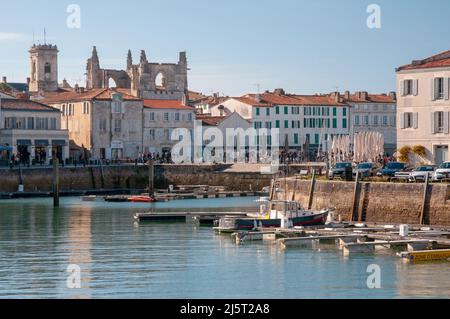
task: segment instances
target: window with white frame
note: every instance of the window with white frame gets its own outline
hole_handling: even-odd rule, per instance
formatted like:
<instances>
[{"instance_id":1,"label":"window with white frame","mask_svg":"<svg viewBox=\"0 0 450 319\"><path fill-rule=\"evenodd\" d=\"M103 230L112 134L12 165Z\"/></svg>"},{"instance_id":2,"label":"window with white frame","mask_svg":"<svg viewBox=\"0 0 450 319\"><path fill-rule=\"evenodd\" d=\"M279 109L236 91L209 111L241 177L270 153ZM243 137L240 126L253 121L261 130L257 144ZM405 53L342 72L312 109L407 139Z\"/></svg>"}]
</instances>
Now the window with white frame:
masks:
<instances>
[{"instance_id":1,"label":"window with white frame","mask_svg":"<svg viewBox=\"0 0 450 319\"><path fill-rule=\"evenodd\" d=\"M378 124L378 117L376 114L374 117L373 115L373 119L372 122L374 126L377 126Z\"/></svg>"},{"instance_id":2,"label":"window with white frame","mask_svg":"<svg viewBox=\"0 0 450 319\"><path fill-rule=\"evenodd\" d=\"M413 95L413 80L409 79L403 82L403 95L407 96L408 95Z\"/></svg>"},{"instance_id":3,"label":"window with white frame","mask_svg":"<svg viewBox=\"0 0 450 319\"><path fill-rule=\"evenodd\" d=\"M116 133L120 133L122 128L121 127L121 119L115 119L114 124L114 130Z\"/></svg>"},{"instance_id":4,"label":"window with white frame","mask_svg":"<svg viewBox=\"0 0 450 319\"><path fill-rule=\"evenodd\" d=\"M434 79L434 88L432 92L434 101L435 100L440 100L444 99L445 87L445 78L441 77Z\"/></svg>"},{"instance_id":5,"label":"window with white frame","mask_svg":"<svg viewBox=\"0 0 450 319\"><path fill-rule=\"evenodd\" d=\"M175 121L178 122L180 121L180 114L181 113L177 112L175 114Z\"/></svg>"},{"instance_id":6,"label":"window with white frame","mask_svg":"<svg viewBox=\"0 0 450 319\"><path fill-rule=\"evenodd\" d=\"M354 118L354 125L360 125L360 116L359 115L355 115Z\"/></svg>"},{"instance_id":7,"label":"window with white frame","mask_svg":"<svg viewBox=\"0 0 450 319\"><path fill-rule=\"evenodd\" d=\"M119 101L114 101L113 104L113 113L122 113L122 103Z\"/></svg>"},{"instance_id":8,"label":"window with white frame","mask_svg":"<svg viewBox=\"0 0 450 319\"><path fill-rule=\"evenodd\" d=\"M155 140L155 129L150 129L149 132L150 138L151 140Z\"/></svg>"},{"instance_id":9,"label":"window with white frame","mask_svg":"<svg viewBox=\"0 0 450 319\"><path fill-rule=\"evenodd\" d=\"M150 112L149 117L150 117L150 121L155 121L155 113L154 112Z\"/></svg>"},{"instance_id":10,"label":"window with white frame","mask_svg":"<svg viewBox=\"0 0 450 319\"><path fill-rule=\"evenodd\" d=\"M432 133L434 134L438 133L442 134L450 134L450 112L446 111L438 111L431 113L431 123Z\"/></svg>"},{"instance_id":11,"label":"window with white frame","mask_svg":"<svg viewBox=\"0 0 450 319\"><path fill-rule=\"evenodd\" d=\"M401 128L404 129L417 129L418 127L418 113L408 112L402 114L401 123Z\"/></svg>"}]
</instances>

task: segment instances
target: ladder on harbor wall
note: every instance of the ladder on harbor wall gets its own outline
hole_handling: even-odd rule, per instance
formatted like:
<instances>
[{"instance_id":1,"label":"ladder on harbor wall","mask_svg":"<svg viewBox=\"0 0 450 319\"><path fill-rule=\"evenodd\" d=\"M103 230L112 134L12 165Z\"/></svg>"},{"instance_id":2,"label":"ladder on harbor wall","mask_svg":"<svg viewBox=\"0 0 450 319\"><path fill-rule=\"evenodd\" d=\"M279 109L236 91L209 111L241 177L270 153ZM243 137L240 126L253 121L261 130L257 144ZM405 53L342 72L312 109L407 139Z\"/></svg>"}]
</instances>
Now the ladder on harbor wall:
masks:
<instances>
[{"instance_id":1,"label":"ladder on harbor wall","mask_svg":"<svg viewBox=\"0 0 450 319\"><path fill-rule=\"evenodd\" d=\"M364 191L362 207L361 212L359 219L360 222L366 222L367 216L367 212L369 204L370 198L370 188L371 184L369 183L365 183L364 186L363 191Z\"/></svg>"}]
</instances>

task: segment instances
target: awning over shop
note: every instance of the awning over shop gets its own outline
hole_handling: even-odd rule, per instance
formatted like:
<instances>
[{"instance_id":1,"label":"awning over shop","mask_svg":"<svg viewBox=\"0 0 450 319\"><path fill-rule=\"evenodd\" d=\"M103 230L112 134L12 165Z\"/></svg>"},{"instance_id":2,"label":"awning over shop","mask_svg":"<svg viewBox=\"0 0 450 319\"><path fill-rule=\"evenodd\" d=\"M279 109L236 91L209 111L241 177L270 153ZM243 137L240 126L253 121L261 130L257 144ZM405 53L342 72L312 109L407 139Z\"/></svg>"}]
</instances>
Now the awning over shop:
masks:
<instances>
[{"instance_id":1,"label":"awning over shop","mask_svg":"<svg viewBox=\"0 0 450 319\"><path fill-rule=\"evenodd\" d=\"M32 144L31 140L17 140L17 145L20 146L31 146Z\"/></svg>"},{"instance_id":2,"label":"awning over shop","mask_svg":"<svg viewBox=\"0 0 450 319\"><path fill-rule=\"evenodd\" d=\"M43 147L49 146L49 141L47 140L35 140L35 144L33 145Z\"/></svg>"},{"instance_id":3,"label":"awning over shop","mask_svg":"<svg viewBox=\"0 0 450 319\"><path fill-rule=\"evenodd\" d=\"M52 140L52 146L66 146L66 141L64 140Z\"/></svg>"},{"instance_id":4,"label":"awning over shop","mask_svg":"<svg viewBox=\"0 0 450 319\"><path fill-rule=\"evenodd\" d=\"M13 148L8 146L0 146L0 151L8 151L12 152L13 150Z\"/></svg>"}]
</instances>

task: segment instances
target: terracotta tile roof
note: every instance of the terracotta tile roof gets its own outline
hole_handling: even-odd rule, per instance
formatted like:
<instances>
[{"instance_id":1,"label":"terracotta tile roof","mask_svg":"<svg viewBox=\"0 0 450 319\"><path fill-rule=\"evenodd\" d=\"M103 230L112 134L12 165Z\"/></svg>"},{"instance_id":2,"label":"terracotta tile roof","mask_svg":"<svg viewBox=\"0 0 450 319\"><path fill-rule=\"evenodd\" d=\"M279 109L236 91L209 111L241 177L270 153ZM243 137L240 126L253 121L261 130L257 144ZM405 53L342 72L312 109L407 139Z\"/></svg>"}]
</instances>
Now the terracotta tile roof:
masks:
<instances>
[{"instance_id":1,"label":"terracotta tile roof","mask_svg":"<svg viewBox=\"0 0 450 319\"><path fill-rule=\"evenodd\" d=\"M154 109L181 109L190 110L194 111L195 110L191 107L185 105L179 100L144 100L144 107Z\"/></svg>"},{"instance_id":2,"label":"terracotta tile roof","mask_svg":"<svg viewBox=\"0 0 450 319\"><path fill-rule=\"evenodd\" d=\"M327 95L303 95L285 94L285 95L268 92L260 94L260 103L256 102L257 94L248 94L243 97L237 99L244 103L252 105L255 107L272 107L276 105L290 105L307 106L311 105L330 106L345 106L346 104L342 102L337 102L333 96Z\"/></svg>"},{"instance_id":3,"label":"terracotta tile roof","mask_svg":"<svg viewBox=\"0 0 450 319\"><path fill-rule=\"evenodd\" d=\"M343 102L337 102L335 97L334 97L330 95L291 95L291 96L299 101L300 102L296 105L309 106L347 106L347 104Z\"/></svg>"},{"instance_id":4,"label":"terracotta tile roof","mask_svg":"<svg viewBox=\"0 0 450 319\"><path fill-rule=\"evenodd\" d=\"M260 98L260 99L258 102L256 95L257 94L248 94L248 95L240 97L234 97L233 99L237 100L243 103L256 107L269 107L274 106L270 103L268 103Z\"/></svg>"},{"instance_id":5,"label":"terracotta tile roof","mask_svg":"<svg viewBox=\"0 0 450 319\"><path fill-rule=\"evenodd\" d=\"M196 119L202 121L203 123L203 124L211 126L216 126L222 122L228 117L224 116L213 116L197 115Z\"/></svg>"},{"instance_id":6,"label":"terracotta tile roof","mask_svg":"<svg viewBox=\"0 0 450 319\"><path fill-rule=\"evenodd\" d=\"M97 100L111 100L113 94L118 93L123 94L123 99L126 101L141 101L141 99L125 93L118 90L110 89L93 89L80 92L71 91L51 92L45 93L44 99L41 101L48 104L56 103L77 102Z\"/></svg>"},{"instance_id":7,"label":"terracotta tile roof","mask_svg":"<svg viewBox=\"0 0 450 319\"><path fill-rule=\"evenodd\" d=\"M189 101L195 102L201 100L203 100L208 98L210 97L206 96L199 92L189 91L188 92L187 97Z\"/></svg>"},{"instance_id":8,"label":"terracotta tile roof","mask_svg":"<svg viewBox=\"0 0 450 319\"><path fill-rule=\"evenodd\" d=\"M56 112L60 112L60 110L39 102L29 100L17 99L2 99L1 102L1 109L5 110L28 111L39 111Z\"/></svg>"},{"instance_id":9,"label":"terracotta tile roof","mask_svg":"<svg viewBox=\"0 0 450 319\"><path fill-rule=\"evenodd\" d=\"M396 69L397 72L407 70L424 69L435 68L450 67L450 50L449 50L430 57L422 60L418 60L414 61L410 64L406 65L400 67Z\"/></svg>"},{"instance_id":10,"label":"terracotta tile roof","mask_svg":"<svg viewBox=\"0 0 450 319\"><path fill-rule=\"evenodd\" d=\"M349 100L345 100L349 103L396 103L396 100L392 99L392 97L388 95L384 94L368 94L368 96L367 100L364 99L357 94L351 94ZM345 95L340 95L343 96Z\"/></svg>"}]
</instances>

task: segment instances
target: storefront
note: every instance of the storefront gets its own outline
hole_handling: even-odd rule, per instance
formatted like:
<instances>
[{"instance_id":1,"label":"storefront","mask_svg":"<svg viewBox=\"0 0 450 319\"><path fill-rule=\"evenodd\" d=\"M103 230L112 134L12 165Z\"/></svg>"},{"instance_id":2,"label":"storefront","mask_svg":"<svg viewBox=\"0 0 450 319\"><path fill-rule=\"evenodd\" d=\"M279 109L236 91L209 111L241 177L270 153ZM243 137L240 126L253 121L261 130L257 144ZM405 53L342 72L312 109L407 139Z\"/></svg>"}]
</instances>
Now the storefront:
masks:
<instances>
[{"instance_id":1,"label":"storefront","mask_svg":"<svg viewBox=\"0 0 450 319\"><path fill-rule=\"evenodd\" d=\"M66 141L64 140L52 140L52 153L54 157L55 155L57 159L58 157L59 162L62 162L64 159L65 158L64 149L66 145Z\"/></svg>"},{"instance_id":2,"label":"storefront","mask_svg":"<svg viewBox=\"0 0 450 319\"><path fill-rule=\"evenodd\" d=\"M111 144L111 159L114 160L118 160L123 158L123 155L124 145L123 141L112 141Z\"/></svg>"},{"instance_id":3,"label":"storefront","mask_svg":"<svg viewBox=\"0 0 450 319\"><path fill-rule=\"evenodd\" d=\"M34 148L35 150L35 163L40 164L46 164L48 159L51 157L51 153L50 155L48 151L49 145L49 141L47 140L35 140Z\"/></svg>"},{"instance_id":4,"label":"storefront","mask_svg":"<svg viewBox=\"0 0 450 319\"><path fill-rule=\"evenodd\" d=\"M16 157L17 161L23 164L25 164L29 163L31 155L31 153L32 141L27 139L21 139L17 140L17 152Z\"/></svg>"},{"instance_id":5,"label":"storefront","mask_svg":"<svg viewBox=\"0 0 450 319\"><path fill-rule=\"evenodd\" d=\"M10 161L13 150L13 148L8 146L0 146L0 166L8 166L10 165Z\"/></svg>"}]
</instances>

